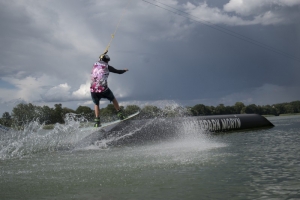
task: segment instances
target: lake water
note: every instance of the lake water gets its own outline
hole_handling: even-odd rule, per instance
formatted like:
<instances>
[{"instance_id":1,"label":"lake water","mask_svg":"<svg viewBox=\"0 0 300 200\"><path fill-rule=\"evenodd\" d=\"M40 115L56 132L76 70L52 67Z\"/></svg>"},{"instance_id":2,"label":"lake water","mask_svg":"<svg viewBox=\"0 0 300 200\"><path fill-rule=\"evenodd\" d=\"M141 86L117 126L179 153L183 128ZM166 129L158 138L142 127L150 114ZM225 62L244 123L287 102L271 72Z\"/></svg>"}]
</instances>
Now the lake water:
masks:
<instances>
[{"instance_id":1,"label":"lake water","mask_svg":"<svg viewBox=\"0 0 300 200\"><path fill-rule=\"evenodd\" d=\"M268 118L275 126L275 128L234 132L220 135L213 135L205 133L195 124L187 123L179 125L177 137L144 143L139 143L110 146L102 145L90 145L83 148L74 148L73 144L85 137L88 133L82 133L79 128L79 123L71 122L65 125L57 125L53 131L42 131L39 124L33 122L22 132L10 132L1 136L0 151L0 199L126 199L291 199L300 199L300 116L289 116L287 117L272 117Z\"/></svg>"}]
</instances>

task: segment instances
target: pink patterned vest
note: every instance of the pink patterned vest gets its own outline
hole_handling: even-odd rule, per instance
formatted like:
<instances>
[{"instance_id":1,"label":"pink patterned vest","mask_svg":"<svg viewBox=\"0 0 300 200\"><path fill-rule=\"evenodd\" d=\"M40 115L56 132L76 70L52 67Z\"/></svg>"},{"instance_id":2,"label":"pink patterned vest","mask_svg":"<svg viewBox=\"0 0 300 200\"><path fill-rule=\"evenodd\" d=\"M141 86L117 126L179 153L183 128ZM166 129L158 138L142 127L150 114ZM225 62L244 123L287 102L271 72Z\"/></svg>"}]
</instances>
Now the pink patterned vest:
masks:
<instances>
[{"instance_id":1,"label":"pink patterned vest","mask_svg":"<svg viewBox=\"0 0 300 200\"><path fill-rule=\"evenodd\" d=\"M109 75L108 64L102 61L99 61L95 63L92 69L91 76L91 81L90 92L94 92L99 93L105 91L108 87L108 85L107 80Z\"/></svg>"}]
</instances>

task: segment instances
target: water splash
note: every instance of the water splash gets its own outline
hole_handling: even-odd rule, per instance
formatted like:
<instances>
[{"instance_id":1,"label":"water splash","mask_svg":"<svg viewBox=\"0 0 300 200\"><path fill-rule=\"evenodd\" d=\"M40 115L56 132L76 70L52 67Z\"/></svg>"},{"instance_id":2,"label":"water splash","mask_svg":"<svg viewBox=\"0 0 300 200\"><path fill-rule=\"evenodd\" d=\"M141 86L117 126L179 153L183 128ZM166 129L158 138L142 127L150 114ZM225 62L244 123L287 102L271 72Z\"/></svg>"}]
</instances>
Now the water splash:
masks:
<instances>
[{"instance_id":1,"label":"water splash","mask_svg":"<svg viewBox=\"0 0 300 200\"><path fill-rule=\"evenodd\" d=\"M138 137L137 135L144 131L148 134L155 134L155 130L159 132L158 135L162 134L166 131L173 131L172 137L162 139L148 142L144 142L144 138L136 145L129 144L131 145L123 145L119 156L119 160L122 165L127 165L128 168L151 166L171 167L177 165L187 165L191 164L209 162L212 158L211 150L217 150L227 146L227 144L216 140L218 139L206 133L197 122L196 120L186 119L182 118L182 120L177 120L157 119L148 124L140 130L129 132L123 136L118 137L114 137L108 140L96 141L100 149L110 148L110 144L114 143L119 144L118 141L122 140L127 137ZM121 130L119 134L121 135Z\"/></svg>"},{"instance_id":2,"label":"water splash","mask_svg":"<svg viewBox=\"0 0 300 200\"><path fill-rule=\"evenodd\" d=\"M111 132L108 136L99 140L92 142L94 143L90 146L85 147L85 149L107 149L111 146L118 145L124 141L128 139L132 142L135 142L129 139L139 137L138 135L144 135L140 139L141 144L145 144L143 143L150 138L146 138L145 135L151 135L155 131L164 132L168 132L173 130L176 125L176 121L174 124L173 120L165 120L168 118L172 119L176 117L182 117L189 116L189 110L186 108L171 100L172 101L159 101L153 104L146 104L143 106L154 105L160 107L158 108L163 108L163 112L159 113L156 113L156 117L148 119L148 117L141 114L138 116L139 120L143 120L144 116L147 119L145 123L137 124L132 124L124 126L121 130ZM167 134L162 133L163 136ZM169 129L171 130L164 130Z\"/></svg>"},{"instance_id":3,"label":"water splash","mask_svg":"<svg viewBox=\"0 0 300 200\"><path fill-rule=\"evenodd\" d=\"M68 150L73 148L74 144L85 136L85 134L79 131L81 126L87 126L88 124L87 120L83 117L79 115L73 114L66 114L65 119L65 124L55 124L53 130L47 130L43 129L45 123L41 124L38 119L30 122L24 126L22 130L15 130L11 129L6 133L1 135L0 142L0 159L21 158L24 156L29 156L36 153L41 152L49 151L50 152L60 150Z\"/></svg>"},{"instance_id":4,"label":"water splash","mask_svg":"<svg viewBox=\"0 0 300 200\"><path fill-rule=\"evenodd\" d=\"M101 149L106 149L112 146L139 146L143 149L147 149L146 152L157 155L162 154L166 156L176 155L180 155L185 152L199 152L207 150L226 146L225 144L216 142L211 134L202 129L200 125L196 119L182 117L180 118L159 118L147 120L143 124L135 123L130 124L117 131L110 133L110 135L94 143L95 147L87 147L90 149L97 149L97 147Z\"/></svg>"},{"instance_id":5,"label":"water splash","mask_svg":"<svg viewBox=\"0 0 300 200\"><path fill-rule=\"evenodd\" d=\"M112 133L106 138L99 140L95 141L93 145L91 145L102 149L108 149L111 144L114 143L118 143L118 142L134 136L134 135L138 133L147 127L151 125L152 125L155 120L156 119L152 119L150 120L146 120L148 121L144 124L140 126L136 127L125 126L121 131L117 131ZM94 149L94 148L90 146L85 149Z\"/></svg>"},{"instance_id":6,"label":"water splash","mask_svg":"<svg viewBox=\"0 0 300 200\"><path fill-rule=\"evenodd\" d=\"M65 117L65 124L55 124L53 130L47 130L43 129L44 124L40 124L37 120L31 122L26 125L23 130L11 130L5 134L0 135L0 159L21 158L25 156L29 156L41 152L51 152L61 150L76 150L78 146L81 149L109 149L110 146L117 146L125 144L134 143L140 145L147 145L148 141L154 145L163 141L172 139L172 142L166 143L162 146L175 152L178 150L202 150L206 148L212 148L213 146L209 141L203 130L199 127L198 123L190 118L185 117L188 113L186 108L181 107L176 104L166 105L169 109L169 113L179 113L180 116L177 115L165 118L161 117L152 119L128 120L126 125L120 124L119 129L109 132L101 139L97 141L97 139L93 140L93 144L91 147L91 142L85 143L81 146L80 145L87 137L92 135L96 131L93 129L85 128L90 126L87 120L82 116L74 114L67 114Z\"/></svg>"}]
</instances>

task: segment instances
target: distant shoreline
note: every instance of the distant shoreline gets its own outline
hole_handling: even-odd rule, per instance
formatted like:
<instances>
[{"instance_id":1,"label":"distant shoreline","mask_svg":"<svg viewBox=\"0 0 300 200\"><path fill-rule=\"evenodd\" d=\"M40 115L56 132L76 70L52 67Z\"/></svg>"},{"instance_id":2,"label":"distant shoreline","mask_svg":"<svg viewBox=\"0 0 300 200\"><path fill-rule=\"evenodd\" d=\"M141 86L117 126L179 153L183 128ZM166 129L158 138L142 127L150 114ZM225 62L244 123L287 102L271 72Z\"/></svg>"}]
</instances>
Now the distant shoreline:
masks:
<instances>
[{"instance_id":1,"label":"distant shoreline","mask_svg":"<svg viewBox=\"0 0 300 200\"><path fill-rule=\"evenodd\" d=\"M289 113L287 114L280 114L279 116L291 116L296 115L300 115L300 113ZM278 116L272 115L263 115L261 116L268 117L278 117Z\"/></svg>"}]
</instances>

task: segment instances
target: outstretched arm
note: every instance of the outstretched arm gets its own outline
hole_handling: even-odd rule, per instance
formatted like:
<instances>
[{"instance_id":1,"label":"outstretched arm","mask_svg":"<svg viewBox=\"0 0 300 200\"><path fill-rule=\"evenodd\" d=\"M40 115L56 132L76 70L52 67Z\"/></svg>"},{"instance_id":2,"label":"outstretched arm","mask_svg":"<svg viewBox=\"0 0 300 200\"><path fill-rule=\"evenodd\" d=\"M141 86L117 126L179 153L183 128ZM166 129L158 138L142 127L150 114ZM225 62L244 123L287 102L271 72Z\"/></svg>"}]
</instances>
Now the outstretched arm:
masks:
<instances>
[{"instance_id":1,"label":"outstretched arm","mask_svg":"<svg viewBox=\"0 0 300 200\"><path fill-rule=\"evenodd\" d=\"M108 67L109 71L110 72L120 74L126 73L124 72L128 71L128 69L120 70L118 70L113 67L109 65Z\"/></svg>"}]
</instances>

